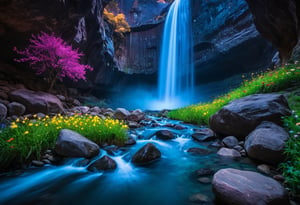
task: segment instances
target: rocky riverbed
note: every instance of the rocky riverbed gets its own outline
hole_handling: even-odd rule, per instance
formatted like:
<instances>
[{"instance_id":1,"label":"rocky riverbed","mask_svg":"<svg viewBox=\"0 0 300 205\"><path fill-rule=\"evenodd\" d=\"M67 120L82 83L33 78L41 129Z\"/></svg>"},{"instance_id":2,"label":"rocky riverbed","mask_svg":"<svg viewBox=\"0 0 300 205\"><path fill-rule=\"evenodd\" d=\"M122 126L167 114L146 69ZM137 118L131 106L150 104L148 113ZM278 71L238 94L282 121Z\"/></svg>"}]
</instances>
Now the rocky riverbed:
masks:
<instances>
[{"instance_id":1,"label":"rocky riverbed","mask_svg":"<svg viewBox=\"0 0 300 205\"><path fill-rule=\"evenodd\" d=\"M200 127L161 117L146 116L138 124L137 128L131 128L129 132L129 139L126 146L122 147L111 145L102 145L93 158L64 158L56 163L46 164L41 168L32 165L29 169L18 172L2 174L0 180L0 204L63 204L67 203L76 204L147 204L151 205L156 203L163 204L214 204L215 197L212 191L212 187L217 190L223 180L227 179L225 175L219 179L220 173L217 171L229 168L258 172L262 171L272 176L278 175L273 168L267 165L265 169L257 168L256 164L246 157L242 142L233 137L229 137L222 140L217 139L213 131L205 127ZM280 184L271 178L256 174L273 182L284 192ZM53 158L52 153L48 151L47 156ZM65 129L60 136L67 134ZM254 178L254 185L259 187ZM219 174L214 177L215 172Z\"/></svg>"}]
</instances>

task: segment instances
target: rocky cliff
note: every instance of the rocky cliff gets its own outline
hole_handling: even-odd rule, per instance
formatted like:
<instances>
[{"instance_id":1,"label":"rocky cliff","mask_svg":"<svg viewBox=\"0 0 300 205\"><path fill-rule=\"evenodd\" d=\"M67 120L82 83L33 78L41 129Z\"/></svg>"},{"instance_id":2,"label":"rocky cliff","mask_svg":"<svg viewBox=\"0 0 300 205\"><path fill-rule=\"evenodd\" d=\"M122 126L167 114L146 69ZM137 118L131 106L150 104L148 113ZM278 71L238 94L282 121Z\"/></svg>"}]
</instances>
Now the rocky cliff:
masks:
<instances>
[{"instance_id":1,"label":"rocky cliff","mask_svg":"<svg viewBox=\"0 0 300 205\"><path fill-rule=\"evenodd\" d=\"M114 70L117 70L116 63L114 57L114 50L112 37L112 33L107 23L103 20L102 16L103 10L108 1L106 0L45 0L41 1L37 0L2 0L0 10L0 30L1 58L1 62L7 64L13 64L12 60L15 56L11 49L15 46L22 49L26 46L31 35L42 31L55 34L62 37L66 41L75 47L79 48L81 52L85 53L84 62L89 64L94 68L94 72L88 76L90 85L97 82L108 83ZM6 78L9 76L24 83L30 87L30 82L35 82L31 70L24 70L24 65L14 65L22 68L9 69L4 65L0 65L0 71ZM30 76L31 80L24 76ZM32 88L37 87L33 83ZM83 84L86 88L89 84Z\"/></svg>"},{"instance_id":2,"label":"rocky cliff","mask_svg":"<svg viewBox=\"0 0 300 205\"><path fill-rule=\"evenodd\" d=\"M254 19L257 30L277 48L279 52L282 63L287 62L290 58L293 52L293 51L299 40L300 30L300 2L297 0L258 0L246 0L254 16ZM299 49L299 45L297 48Z\"/></svg>"},{"instance_id":3,"label":"rocky cliff","mask_svg":"<svg viewBox=\"0 0 300 205\"><path fill-rule=\"evenodd\" d=\"M236 74L260 70L267 68L270 64L275 53L275 52L270 43L263 39L256 29L252 19L252 15L245 1L237 0L222 0L202 1L192 0L193 6L193 22L195 53L195 65L197 77L197 81L200 83L206 83L223 79Z\"/></svg>"},{"instance_id":4,"label":"rocky cliff","mask_svg":"<svg viewBox=\"0 0 300 205\"><path fill-rule=\"evenodd\" d=\"M275 53L275 49L264 39L261 36L255 27L251 13L246 2L239 0L219 0L207 1L191 0L194 37L195 62L197 81L200 84L223 79L232 75L239 73L254 71L267 68L270 64ZM127 35L122 46L122 51L119 56L121 68L128 73L156 73L158 68L161 37L163 30L163 25L161 21L166 15L166 11L170 3L159 3L155 0L146 1L142 0L133 0L127 1L119 0L119 4L121 9L126 15L128 22L133 28L131 33Z\"/></svg>"},{"instance_id":5,"label":"rocky cliff","mask_svg":"<svg viewBox=\"0 0 300 205\"><path fill-rule=\"evenodd\" d=\"M87 83L80 83L76 85L83 88L100 87L104 84L111 84L120 86L122 82L126 83L141 79L153 83L158 67L160 47L164 19L172 0L165 1L149 0L116 0L119 4L120 10L125 13L126 19L131 27L131 32L126 35L119 50L115 50L113 42L113 32L111 27L103 18L102 13L104 8L110 0L1 0L0 15L0 34L1 54L0 79L9 78L16 81L26 81L32 88L36 88L36 83L39 79L33 75L30 69L26 70L23 65L15 64L12 59L16 56L11 50L15 46L21 48L25 47L31 35L42 31L55 33L74 46L79 48L85 55L83 62L88 63L95 68L93 73L89 74ZM198 84L216 81L240 73L247 72L267 67L276 51L259 33L271 41L280 52L280 57L284 62L289 57L298 40L299 32L299 2L294 0L259 1L253 0L242 1L238 0L213 0L209 1L190 0L192 4L195 57L195 64ZM135 75L125 75L124 73L147 74L151 77L145 78ZM13 64L10 67L2 64ZM254 15L250 14L250 9Z\"/></svg>"}]
</instances>

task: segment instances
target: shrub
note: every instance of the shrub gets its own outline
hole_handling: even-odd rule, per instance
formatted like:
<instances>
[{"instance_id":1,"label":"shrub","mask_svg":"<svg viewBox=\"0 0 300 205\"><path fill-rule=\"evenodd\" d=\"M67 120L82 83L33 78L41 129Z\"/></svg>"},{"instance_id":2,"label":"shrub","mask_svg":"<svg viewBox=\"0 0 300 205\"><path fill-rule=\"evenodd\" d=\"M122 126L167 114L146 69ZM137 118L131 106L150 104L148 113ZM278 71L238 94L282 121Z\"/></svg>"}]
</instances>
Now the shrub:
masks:
<instances>
[{"instance_id":1,"label":"shrub","mask_svg":"<svg viewBox=\"0 0 300 205\"><path fill-rule=\"evenodd\" d=\"M86 70L94 70L89 66L80 64L79 61L83 54L78 52L78 49L75 50L60 38L55 36L54 34L49 35L49 34L42 32L36 35L32 35L29 46L23 50L19 50L14 47L14 51L22 56L14 61L18 62L24 62L28 63L31 68L35 70L37 75L44 75L50 85L49 90L51 90L55 83L57 79L61 80L67 77L74 81L81 80L79 79L85 80Z\"/></svg>"},{"instance_id":2,"label":"shrub","mask_svg":"<svg viewBox=\"0 0 300 205\"><path fill-rule=\"evenodd\" d=\"M114 28L114 32L119 33L120 33L122 37L124 33L130 32L130 27L128 23L125 18L125 15L122 13L120 13L116 15L114 13L110 12L105 8L103 12L105 18L113 27Z\"/></svg>"}]
</instances>

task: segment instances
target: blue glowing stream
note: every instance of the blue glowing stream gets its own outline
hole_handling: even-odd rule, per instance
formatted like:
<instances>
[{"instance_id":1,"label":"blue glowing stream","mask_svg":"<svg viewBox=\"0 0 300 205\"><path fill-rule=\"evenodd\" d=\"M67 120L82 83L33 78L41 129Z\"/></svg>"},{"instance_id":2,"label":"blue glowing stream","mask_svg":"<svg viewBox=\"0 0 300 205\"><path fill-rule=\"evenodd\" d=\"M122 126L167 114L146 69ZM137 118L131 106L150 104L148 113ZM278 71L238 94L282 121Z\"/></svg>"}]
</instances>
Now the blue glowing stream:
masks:
<instances>
[{"instance_id":1,"label":"blue glowing stream","mask_svg":"<svg viewBox=\"0 0 300 205\"><path fill-rule=\"evenodd\" d=\"M166 19L164 27L162 46L160 59L159 76L159 86L158 90L160 103L163 108L174 108L183 106L193 102L194 84L194 74L193 53L193 49L191 23L191 16L190 1L186 0L175 0L171 6Z\"/></svg>"},{"instance_id":2,"label":"blue glowing stream","mask_svg":"<svg viewBox=\"0 0 300 205\"><path fill-rule=\"evenodd\" d=\"M178 121L173 121L164 119L157 122L162 126L158 127L145 127L132 130L137 136L142 135L144 139L137 139L137 144L127 147L120 148L112 155L101 149L101 154L94 159L89 164L98 158L104 155L108 155L117 162L117 169L110 172L101 172L95 173L87 170L88 165L84 166L79 163L82 159L71 159L58 166L51 165L41 168L32 168L25 170L20 174L7 173L0 176L0 204L7 204L11 205L24 204L62 205L66 204L79 205L87 204L118 205L126 204L135 205L186 205L190 204L188 199L192 194L201 193L207 195L212 201L214 197L212 193L210 184L202 184L197 181L197 177L195 171L201 168L210 168L216 171L221 168L230 167L241 169L256 169L246 158L241 161L226 160L217 156L215 149L207 147L208 143L200 143L191 139L191 135L195 126L182 124ZM136 166L131 163L131 158L134 153L145 144L150 142L153 143L162 153L161 159L146 166ZM176 139L164 141L155 139L152 134L161 129L168 129L176 134ZM215 151L212 154L204 156L187 153L187 149L192 147L205 148ZM170 124L170 123L183 125L188 128L183 130L176 130L172 128L167 128L163 125Z\"/></svg>"}]
</instances>

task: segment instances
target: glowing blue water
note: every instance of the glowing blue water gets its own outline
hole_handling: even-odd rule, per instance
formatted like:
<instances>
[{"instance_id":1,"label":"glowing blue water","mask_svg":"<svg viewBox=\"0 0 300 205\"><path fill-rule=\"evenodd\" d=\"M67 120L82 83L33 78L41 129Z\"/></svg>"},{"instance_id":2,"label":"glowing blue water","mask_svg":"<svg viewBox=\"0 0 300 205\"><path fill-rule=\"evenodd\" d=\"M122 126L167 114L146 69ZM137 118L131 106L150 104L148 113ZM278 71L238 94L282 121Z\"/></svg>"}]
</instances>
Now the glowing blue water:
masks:
<instances>
[{"instance_id":1,"label":"glowing blue water","mask_svg":"<svg viewBox=\"0 0 300 205\"><path fill-rule=\"evenodd\" d=\"M62 164L57 166L51 165L41 168L33 168L24 170L22 174L16 175L8 173L0 174L0 205L23 205L27 204L46 205L63 205L67 204L78 205L92 204L111 205L119 205L123 204L138 205L191 205L188 198L195 193L202 193L208 196L211 200L209 204L213 204L214 198L210 184L200 184L197 180L198 176L196 175L195 171L201 168L210 168L213 170L229 167L245 170L253 170L257 169L250 162L245 160L241 161L220 158L216 153L215 149L207 147L208 143L200 143L190 139L194 129L199 127L193 125L181 124L179 121L162 119L156 123L160 123L160 127L144 127L135 129L136 137L139 135L145 137L142 139L138 139L135 145L128 147L123 147L113 154L110 154L102 149L100 154L91 160L88 165L84 166L80 161L84 159L70 159ZM144 166L135 166L131 161L132 156L143 146L149 142L153 143L162 153L161 159L151 164ZM117 169L113 171L95 173L88 171L87 167L103 155L108 155L117 162ZM163 129L167 129L173 132L177 136L175 139L165 141L157 139L153 135L156 131ZM205 156L188 153L187 149L196 147L209 149L215 152ZM170 123L183 125L188 129L178 130L164 126ZM154 121L158 118L151 117Z\"/></svg>"},{"instance_id":2,"label":"glowing blue water","mask_svg":"<svg viewBox=\"0 0 300 205\"><path fill-rule=\"evenodd\" d=\"M167 16L164 29L161 54L160 58L159 79L159 86L158 90L160 102L162 108L171 108L180 107L192 103L194 90L194 75L193 52L191 21L190 1L186 0L175 0L170 9Z\"/></svg>"}]
</instances>

